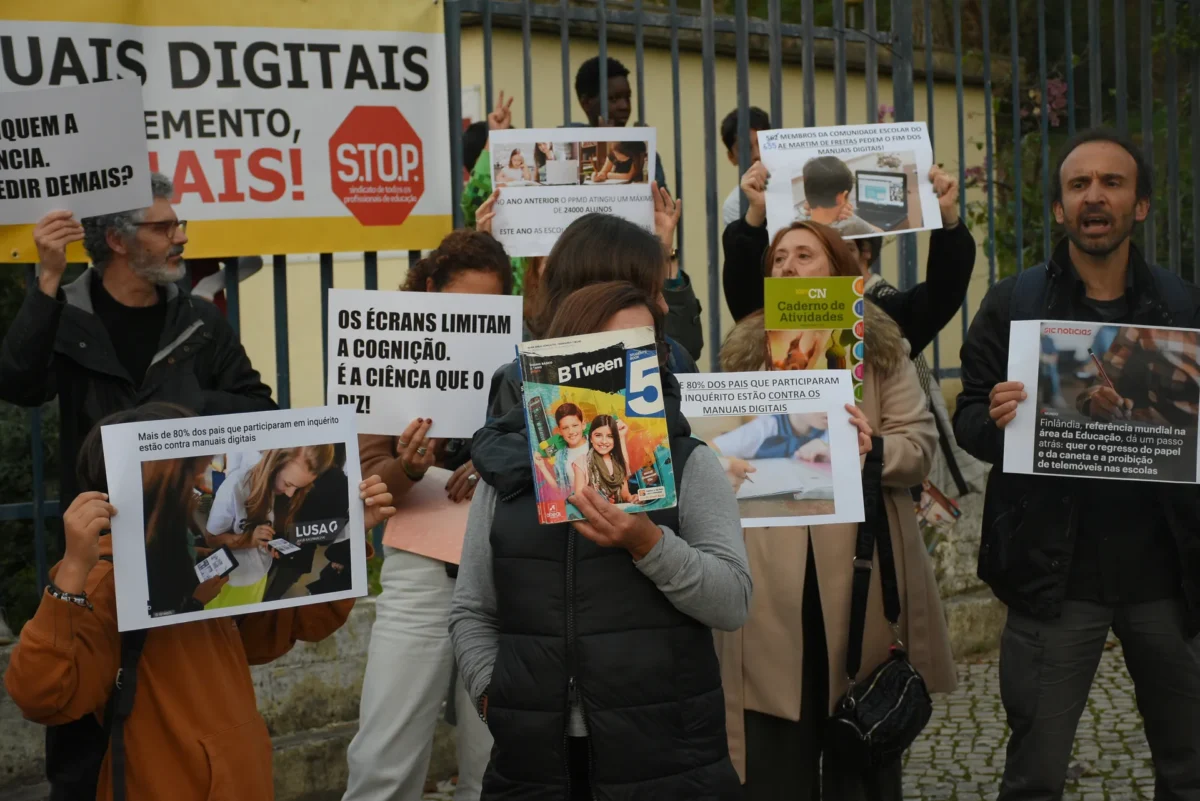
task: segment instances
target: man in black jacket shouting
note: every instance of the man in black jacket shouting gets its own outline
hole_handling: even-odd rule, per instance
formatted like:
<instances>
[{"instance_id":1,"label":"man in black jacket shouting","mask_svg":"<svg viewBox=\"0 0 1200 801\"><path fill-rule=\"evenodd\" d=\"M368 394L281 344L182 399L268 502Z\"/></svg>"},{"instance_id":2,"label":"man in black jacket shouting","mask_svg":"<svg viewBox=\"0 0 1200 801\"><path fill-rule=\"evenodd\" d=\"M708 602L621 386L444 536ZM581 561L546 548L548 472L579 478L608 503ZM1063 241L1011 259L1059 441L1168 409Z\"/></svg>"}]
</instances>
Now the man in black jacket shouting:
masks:
<instances>
[{"instance_id":1,"label":"man in black jacket shouting","mask_svg":"<svg viewBox=\"0 0 1200 801\"><path fill-rule=\"evenodd\" d=\"M112 413L153 401L176 402L204 416L275 409L269 388L263 384L228 323L210 302L182 294L174 283L184 276L182 257L187 238L185 221L180 221L171 205L172 185L164 175L152 175L153 203L150 207L84 219L81 226L68 211L49 212L33 230L39 258L37 285L30 291L0 345L0 399L24 406L37 406L58 396L61 415L60 450L60 495L67 503L76 493L75 464L81 442L96 422ZM66 246L82 239L94 266L67 286L59 286L67 265Z\"/></svg>"},{"instance_id":2,"label":"man in black jacket shouting","mask_svg":"<svg viewBox=\"0 0 1200 801\"><path fill-rule=\"evenodd\" d=\"M1037 393L1007 379L1010 322L1037 319L1198 328L1200 289L1165 270L1147 264L1130 239L1134 226L1149 214L1152 178L1137 148L1114 133L1098 130L1080 133L1066 144L1056 172L1053 211L1067 234L1049 262L996 284L983 300L962 349L963 386L953 424L961 447L993 465L987 486L978 573L1009 608L1000 654L1000 691L1012 732L998 801L1061 799L1075 732L1110 629L1121 639L1154 761L1157 799L1200 799L1200 575L1200 507L1194 485L1006 474L1002 469L1005 427L1017 416L1035 413L1027 401ZM1092 402L1087 413L1101 420L1112 415L1111 405Z\"/></svg>"}]
</instances>

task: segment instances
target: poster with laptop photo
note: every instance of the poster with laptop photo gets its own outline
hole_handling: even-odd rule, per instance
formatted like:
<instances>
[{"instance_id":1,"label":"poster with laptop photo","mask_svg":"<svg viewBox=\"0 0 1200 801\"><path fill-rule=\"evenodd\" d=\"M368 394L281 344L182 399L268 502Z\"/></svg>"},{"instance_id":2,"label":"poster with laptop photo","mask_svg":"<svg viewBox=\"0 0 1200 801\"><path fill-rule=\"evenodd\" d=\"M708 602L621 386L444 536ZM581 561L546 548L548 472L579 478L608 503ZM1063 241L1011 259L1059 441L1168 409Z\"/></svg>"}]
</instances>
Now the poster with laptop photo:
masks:
<instances>
[{"instance_id":1,"label":"poster with laptop photo","mask_svg":"<svg viewBox=\"0 0 1200 801\"><path fill-rule=\"evenodd\" d=\"M811 220L835 227L845 239L941 228L941 218L936 195L928 175L933 163L932 150L925 122L909 123L822 127L760 131L758 137L761 158L770 175L766 192L768 227L770 235L796 221Z\"/></svg>"},{"instance_id":2,"label":"poster with laptop photo","mask_svg":"<svg viewBox=\"0 0 1200 801\"><path fill-rule=\"evenodd\" d=\"M569 128L553 129L516 129L491 131L489 141L493 186L499 190L492 233L512 257L547 256L564 228L579 217L589 213L613 214L634 222L649 231L654 231L654 209L650 188L656 156L656 131L648 127L614 128Z\"/></svg>"},{"instance_id":3,"label":"poster with laptop photo","mask_svg":"<svg viewBox=\"0 0 1200 801\"><path fill-rule=\"evenodd\" d=\"M358 488L361 482L354 409L346 406L126 424L102 428L111 501L120 511L112 525L119 630L123 631L362 596L367 592L365 536Z\"/></svg>"},{"instance_id":4,"label":"poster with laptop photo","mask_svg":"<svg viewBox=\"0 0 1200 801\"><path fill-rule=\"evenodd\" d=\"M692 425L692 435L704 440L717 454L737 495L743 527L756 527L861 522L864 518L858 438L845 405L855 403L849 370L826 370L821 372L690 374L678 376L683 397L681 410Z\"/></svg>"}]
</instances>

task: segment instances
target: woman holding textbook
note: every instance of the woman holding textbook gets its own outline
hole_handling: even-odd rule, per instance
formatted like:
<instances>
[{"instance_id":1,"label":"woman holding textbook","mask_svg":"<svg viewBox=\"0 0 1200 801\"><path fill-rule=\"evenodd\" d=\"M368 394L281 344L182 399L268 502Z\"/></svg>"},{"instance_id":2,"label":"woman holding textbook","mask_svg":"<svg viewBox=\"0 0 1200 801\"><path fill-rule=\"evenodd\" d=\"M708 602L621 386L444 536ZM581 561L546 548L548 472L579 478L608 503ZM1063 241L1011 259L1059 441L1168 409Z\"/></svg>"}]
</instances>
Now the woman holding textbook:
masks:
<instances>
[{"instance_id":1,"label":"woman holding textbook","mask_svg":"<svg viewBox=\"0 0 1200 801\"><path fill-rule=\"evenodd\" d=\"M423 793L436 724L453 683L454 664L447 628L456 565L394 547L392 527L384 537L384 561L362 692L359 729L348 749L349 779L344 801L419 801ZM466 505L475 492L479 476L473 464L471 440L428 439L432 419L415 419L399 437L359 435L361 469L384 476L400 502L417 487L430 492L429 482L440 481L436 494L445 494L429 504L447 519L437 533L451 544L463 535ZM491 295L511 295L513 278L510 262L502 246L486 233L462 229L449 234L435 250L408 270L403 291ZM455 801L474 801L479 798L483 774L492 744L490 735L473 710L473 703L460 684L448 704L457 714L458 780ZM403 527L406 512L400 512L396 526Z\"/></svg>"},{"instance_id":2,"label":"woman holding textbook","mask_svg":"<svg viewBox=\"0 0 1200 801\"><path fill-rule=\"evenodd\" d=\"M807 801L899 801L902 797L900 760L874 771L841 760L827 745L827 721L850 684L846 671L852 582L859 524L745 529L745 542L757 589L746 625L734 633L716 633L725 692L730 750L744 785L744 801L774 801L785 798ZM955 673L935 575L916 520L909 488L926 477L938 436L904 338L897 324L869 300L865 305L865 375L862 408L847 407L859 432L860 455L882 448L882 498L887 528L875 535L889 537L894 552L901 613L895 638L884 615L878 558L873 559L858 681L886 660L897 638L932 692L949 692L955 687ZM817 223L800 222L778 232L768 250L765 268L773 274L796 277L862 276L858 262L836 231ZM759 311L740 321L721 348L720 363L725 372L764 370L765 336L763 313Z\"/></svg>"},{"instance_id":3,"label":"woman holding textbook","mask_svg":"<svg viewBox=\"0 0 1200 801\"><path fill-rule=\"evenodd\" d=\"M477 433L473 457L481 477L471 508L449 627L464 682L495 739L481 798L535 801L618 798L630 801L737 801L741 794L728 751L720 674L711 629L734 630L742 624L752 592L736 502L716 456L694 437L679 410L680 387L668 371L660 371L678 506L646 514L623 511L590 486L583 486L569 498L586 519L567 524L539 524L525 413L519 404ZM546 329L547 339L652 326L663 355L662 312L652 297L628 282L606 282L582 288L564 299ZM591 421L593 431L617 425L601 415ZM621 260L622 239L612 243L612 259Z\"/></svg>"}]
</instances>

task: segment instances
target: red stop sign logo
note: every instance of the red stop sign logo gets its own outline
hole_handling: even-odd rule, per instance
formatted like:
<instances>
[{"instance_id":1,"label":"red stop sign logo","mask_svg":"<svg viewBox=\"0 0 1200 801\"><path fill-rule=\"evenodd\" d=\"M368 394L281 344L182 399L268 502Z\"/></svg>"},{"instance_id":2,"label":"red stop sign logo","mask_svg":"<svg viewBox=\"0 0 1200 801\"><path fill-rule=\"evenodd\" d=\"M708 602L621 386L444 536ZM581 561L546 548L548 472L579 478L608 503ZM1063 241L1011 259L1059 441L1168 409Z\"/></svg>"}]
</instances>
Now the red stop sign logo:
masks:
<instances>
[{"instance_id":1,"label":"red stop sign logo","mask_svg":"<svg viewBox=\"0 0 1200 801\"><path fill-rule=\"evenodd\" d=\"M424 193L423 149L420 137L396 107L361 106L354 108L333 134L329 142L332 188L334 193L363 226L401 225Z\"/></svg>"}]
</instances>

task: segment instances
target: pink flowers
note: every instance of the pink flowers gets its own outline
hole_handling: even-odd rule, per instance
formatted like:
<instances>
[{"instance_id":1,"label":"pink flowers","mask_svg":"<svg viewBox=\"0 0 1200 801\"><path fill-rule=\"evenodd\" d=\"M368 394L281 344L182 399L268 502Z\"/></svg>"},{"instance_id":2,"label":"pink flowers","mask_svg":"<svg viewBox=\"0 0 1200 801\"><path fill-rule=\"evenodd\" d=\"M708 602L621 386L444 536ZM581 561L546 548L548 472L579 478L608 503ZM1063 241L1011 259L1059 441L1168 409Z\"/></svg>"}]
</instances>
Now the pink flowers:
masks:
<instances>
[{"instance_id":1,"label":"pink flowers","mask_svg":"<svg viewBox=\"0 0 1200 801\"><path fill-rule=\"evenodd\" d=\"M1067 85L1063 78L1048 78L1046 92L1047 98L1048 120L1050 125L1056 127L1062 124L1067 105ZM1035 88L1028 91L1029 105L1021 110L1021 117L1040 117L1042 102L1040 89Z\"/></svg>"},{"instance_id":2,"label":"pink flowers","mask_svg":"<svg viewBox=\"0 0 1200 801\"><path fill-rule=\"evenodd\" d=\"M877 111L877 122L881 124L885 122L891 116L894 120L895 109L894 105L880 104Z\"/></svg>"}]
</instances>

